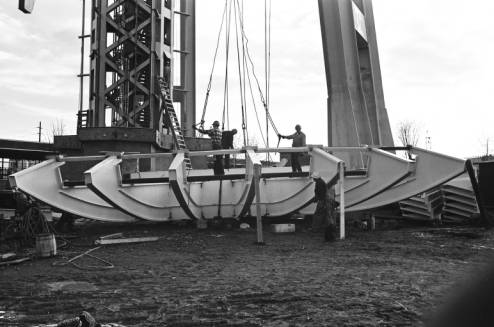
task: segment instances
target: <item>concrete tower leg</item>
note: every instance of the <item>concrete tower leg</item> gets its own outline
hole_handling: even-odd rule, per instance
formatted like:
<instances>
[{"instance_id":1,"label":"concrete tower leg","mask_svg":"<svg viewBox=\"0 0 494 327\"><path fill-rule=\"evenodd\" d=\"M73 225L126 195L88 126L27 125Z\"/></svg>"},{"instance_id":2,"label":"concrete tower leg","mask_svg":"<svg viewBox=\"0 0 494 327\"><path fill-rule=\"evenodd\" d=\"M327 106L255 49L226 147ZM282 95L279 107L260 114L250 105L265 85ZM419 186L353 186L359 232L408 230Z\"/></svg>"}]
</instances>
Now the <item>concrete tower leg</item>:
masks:
<instances>
[{"instance_id":1,"label":"concrete tower leg","mask_svg":"<svg viewBox=\"0 0 494 327\"><path fill-rule=\"evenodd\" d=\"M384 145L393 144L390 130L384 103L373 17L370 0L319 0L319 9L328 94L328 144L332 146L357 146L362 144L375 145ZM358 165L360 160L352 158L352 165Z\"/></svg>"}]
</instances>

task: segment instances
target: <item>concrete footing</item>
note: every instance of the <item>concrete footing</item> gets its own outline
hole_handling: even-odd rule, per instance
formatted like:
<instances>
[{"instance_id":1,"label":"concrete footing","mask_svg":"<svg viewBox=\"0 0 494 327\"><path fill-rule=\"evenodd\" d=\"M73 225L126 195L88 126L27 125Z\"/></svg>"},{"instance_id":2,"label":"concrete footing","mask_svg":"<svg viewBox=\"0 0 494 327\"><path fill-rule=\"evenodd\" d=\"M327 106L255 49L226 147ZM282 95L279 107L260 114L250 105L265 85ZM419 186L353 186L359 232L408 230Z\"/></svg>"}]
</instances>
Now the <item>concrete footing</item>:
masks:
<instances>
[{"instance_id":1,"label":"concrete footing","mask_svg":"<svg viewBox=\"0 0 494 327\"><path fill-rule=\"evenodd\" d=\"M197 221L196 219L196 225L197 229L207 229L208 225L206 220L202 219L198 219Z\"/></svg>"}]
</instances>

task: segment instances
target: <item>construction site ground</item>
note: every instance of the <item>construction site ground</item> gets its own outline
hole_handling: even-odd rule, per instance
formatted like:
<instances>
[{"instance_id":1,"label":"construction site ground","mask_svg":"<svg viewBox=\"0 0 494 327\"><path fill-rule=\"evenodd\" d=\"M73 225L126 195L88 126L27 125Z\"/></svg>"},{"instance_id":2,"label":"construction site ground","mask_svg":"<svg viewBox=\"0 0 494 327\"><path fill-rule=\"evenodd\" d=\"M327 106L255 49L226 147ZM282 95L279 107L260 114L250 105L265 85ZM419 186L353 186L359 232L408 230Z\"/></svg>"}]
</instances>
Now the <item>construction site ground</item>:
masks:
<instances>
[{"instance_id":1,"label":"construction site ground","mask_svg":"<svg viewBox=\"0 0 494 327\"><path fill-rule=\"evenodd\" d=\"M346 240L329 243L323 242L323 235L299 227L295 234L274 234L265 230L266 246L256 245L256 230L221 230L215 229L199 230L193 227L162 224L115 225L98 223L91 223L77 228L76 234L55 258L33 260L16 265L0 267L0 326L41 326L73 317L85 309L101 323L119 323L125 326L422 326L460 283L476 277L476 271L490 261L494 252L494 232L475 229L460 231L427 227L384 227L372 232L354 228L349 230ZM72 265L55 265L95 247L92 242L100 236L118 232L131 237L158 236L159 241L139 244L105 245L90 253L113 264L113 269L82 270ZM74 262L79 266L86 267L106 264L87 256Z\"/></svg>"}]
</instances>

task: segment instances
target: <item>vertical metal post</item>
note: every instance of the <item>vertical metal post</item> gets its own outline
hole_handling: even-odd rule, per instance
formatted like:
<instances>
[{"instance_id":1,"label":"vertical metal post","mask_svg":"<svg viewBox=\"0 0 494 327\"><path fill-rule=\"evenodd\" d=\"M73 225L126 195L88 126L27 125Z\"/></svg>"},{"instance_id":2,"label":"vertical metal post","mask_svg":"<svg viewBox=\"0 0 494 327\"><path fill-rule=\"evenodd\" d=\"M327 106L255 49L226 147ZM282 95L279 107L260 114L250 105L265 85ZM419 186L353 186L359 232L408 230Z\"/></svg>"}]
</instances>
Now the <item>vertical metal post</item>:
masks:
<instances>
[{"instance_id":1,"label":"vertical metal post","mask_svg":"<svg viewBox=\"0 0 494 327\"><path fill-rule=\"evenodd\" d=\"M84 54L85 32L85 13L86 1L82 0L82 18L81 37L80 35L81 43L81 53L80 72L79 77L80 81L79 108L79 112L83 112L83 88L84 80L83 82L84 76Z\"/></svg>"},{"instance_id":2,"label":"vertical metal post","mask_svg":"<svg viewBox=\"0 0 494 327\"><path fill-rule=\"evenodd\" d=\"M263 231L262 220L260 202L260 189L259 185L261 173L261 165L257 164L254 164L254 181L255 185L256 201L256 215L257 237L257 244L264 244L263 235Z\"/></svg>"},{"instance_id":3,"label":"vertical metal post","mask_svg":"<svg viewBox=\"0 0 494 327\"><path fill-rule=\"evenodd\" d=\"M341 240L345 239L345 202L344 181L344 175L345 169L344 162L339 163L339 176L340 198L340 238Z\"/></svg>"},{"instance_id":4,"label":"vertical metal post","mask_svg":"<svg viewBox=\"0 0 494 327\"><path fill-rule=\"evenodd\" d=\"M38 142L41 143L41 132L42 128L41 121L39 123L38 129L37 127L38 131Z\"/></svg>"}]
</instances>

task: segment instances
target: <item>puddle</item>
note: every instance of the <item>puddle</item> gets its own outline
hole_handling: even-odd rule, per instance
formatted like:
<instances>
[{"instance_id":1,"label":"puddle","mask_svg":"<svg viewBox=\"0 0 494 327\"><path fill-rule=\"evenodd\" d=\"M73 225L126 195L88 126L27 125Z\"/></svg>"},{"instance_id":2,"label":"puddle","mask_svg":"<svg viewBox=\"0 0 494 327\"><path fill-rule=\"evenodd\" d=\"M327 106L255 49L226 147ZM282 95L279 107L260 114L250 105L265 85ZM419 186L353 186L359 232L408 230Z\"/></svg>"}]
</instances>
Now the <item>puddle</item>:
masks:
<instances>
[{"instance_id":1,"label":"puddle","mask_svg":"<svg viewBox=\"0 0 494 327\"><path fill-rule=\"evenodd\" d=\"M58 282L46 283L47 288L48 286L49 291L54 292L60 291L70 293L88 292L97 291L98 289L94 284L86 282L74 281L64 281L62 282Z\"/></svg>"}]
</instances>

